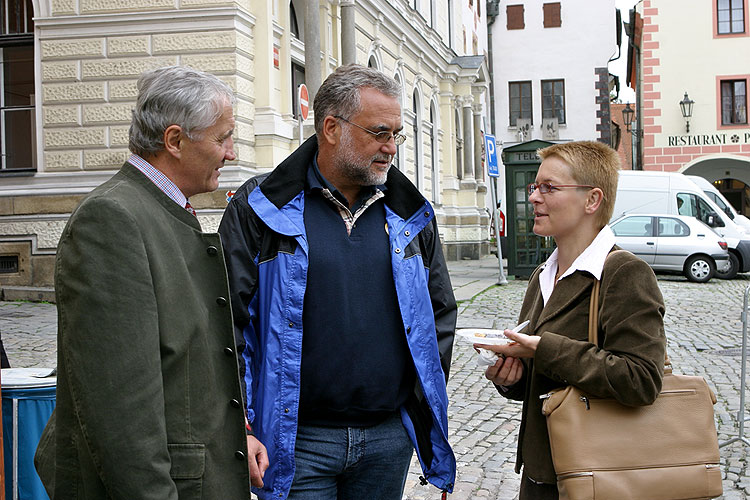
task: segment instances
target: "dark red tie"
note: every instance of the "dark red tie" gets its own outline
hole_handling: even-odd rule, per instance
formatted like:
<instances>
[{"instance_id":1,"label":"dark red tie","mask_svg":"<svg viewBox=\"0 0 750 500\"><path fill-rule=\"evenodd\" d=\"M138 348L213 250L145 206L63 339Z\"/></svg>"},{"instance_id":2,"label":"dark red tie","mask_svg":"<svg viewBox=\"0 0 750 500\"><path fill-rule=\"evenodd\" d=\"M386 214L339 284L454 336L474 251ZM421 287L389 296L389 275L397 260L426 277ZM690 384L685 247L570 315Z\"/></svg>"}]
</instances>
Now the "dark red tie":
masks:
<instances>
[{"instance_id":1,"label":"dark red tie","mask_svg":"<svg viewBox=\"0 0 750 500\"><path fill-rule=\"evenodd\" d=\"M186 201L185 209L192 214L192 215L197 217L196 211L193 208L189 202L190 201Z\"/></svg>"}]
</instances>

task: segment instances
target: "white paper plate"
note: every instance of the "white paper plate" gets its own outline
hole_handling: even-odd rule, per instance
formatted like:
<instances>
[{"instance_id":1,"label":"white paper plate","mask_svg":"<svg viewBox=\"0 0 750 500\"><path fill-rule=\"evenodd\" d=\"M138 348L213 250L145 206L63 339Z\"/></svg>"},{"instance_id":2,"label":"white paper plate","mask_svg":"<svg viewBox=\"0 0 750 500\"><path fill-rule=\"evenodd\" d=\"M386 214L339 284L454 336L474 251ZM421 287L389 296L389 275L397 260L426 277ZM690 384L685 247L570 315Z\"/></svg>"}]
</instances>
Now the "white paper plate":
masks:
<instances>
[{"instance_id":1,"label":"white paper plate","mask_svg":"<svg viewBox=\"0 0 750 500\"><path fill-rule=\"evenodd\" d=\"M513 341L504 336L503 330L474 328L457 329L455 333L469 342L474 343L488 345L498 345L507 344Z\"/></svg>"}]
</instances>

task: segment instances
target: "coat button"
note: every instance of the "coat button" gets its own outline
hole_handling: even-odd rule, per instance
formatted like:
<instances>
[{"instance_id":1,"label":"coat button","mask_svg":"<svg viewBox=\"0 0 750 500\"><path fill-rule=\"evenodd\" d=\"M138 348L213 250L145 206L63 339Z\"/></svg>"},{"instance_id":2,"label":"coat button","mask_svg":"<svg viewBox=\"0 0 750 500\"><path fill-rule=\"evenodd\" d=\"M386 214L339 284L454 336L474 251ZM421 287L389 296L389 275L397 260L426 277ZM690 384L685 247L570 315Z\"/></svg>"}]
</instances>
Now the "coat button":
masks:
<instances>
[{"instance_id":1,"label":"coat button","mask_svg":"<svg viewBox=\"0 0 750 500\"><path fill-rule=\"evenodd\" d=\"M208 256L209 255L213 256L217 255L218 251L217 247L213 246L209 246L207 249Z\"/></svg>"},{"instance_id":2,"label":"coat button","mask_svg":"<svg viewBox=\"0 0 750 500\"><path fill-rule=\"evenodd\" d=\"M233 349L230 347L225 347L223 350L226 355L228 356L232 356L235 354L234 349Z\"/></svg>"},{"instance_id":3,"label":"coat button","mask_svg":"<svg viewBox=\"0 0 750 500\"><path fill-rule=\"evenodd\" d=\"M406 332L408 335L411 331L411 328L410 326L406 328Z\"/></svg>"},{"instance_id":4,"label":"coat button","mask_svg":"<svg viewBox=\"0 0 750 500\"><path fill-rule=\"evenodd\" d=\"M289 322L288 325L291 329L294 325L293 322Z\"/></svg>"},{"instance_id":5,"label":"coat button","mask_svg":"<svg viewBox=\"0 0 750 500\"><path fill-rule=\"evenodd\" d=\"M396 254L400 254L401 250L400 248L396 248L395 251Z\"/></svg>"},{"instance_id":6,"label":"coat button","mask_svg":"<svg viewBox=\"0 0 750 500\"><path fill-rule=\"evenodd\" d=\"M285 408L284 412L287 413L289 413L290 412L289 408Z\"/></svg>"},{"instance_id":7,"label":"coat button","mask_svg":"<svg viewBox=\"0 0 750 500\"><path fill-rule=\"evenodd\" d=\"M241 406L241 405L240 401L236 399L232 399L230 402L230 405L235 408L240 408Z\"/></svg>"},{"instance_id":8,"label":"coat button","mask_svg":"<svg viewBox=\"0 0 750 500\"><path fill-rule=\"evenodd\" d=\"M227 299L223 297L218 297L216 300L216 302L219 306L224 307L227 305Z\"/></svg>"},{"instance_id":9,"label":"coat button","mask_svg":"<svg viewBox=\"0 0 750 500\"><path fill-rule=\"evenodd\" d=\"M425 212L424 215L425 217L429 217L430 215L430 213L429 212Z\"/></svg>"},{"instance_id":10,"label":"coat button","mask_svg":"<svg viewBox=\"0 0 750 500\"><path fill-rule=\"evenodd\" d=\"M245 453L243 451L239 450L236 450L234 454L235 458L236 458L239 460L244 460L246 457Z\"/></svg>"},{"instance_id":11,"label":"coat button","mask_svg":"<svg viewBox=\"0 0 750 500\"><path fill-rule=\"evenodd\" d=\"M410 234L410 231L406 230L404 233L406 237L410 236L411 232Z\"/></svg>"}]
</instances>

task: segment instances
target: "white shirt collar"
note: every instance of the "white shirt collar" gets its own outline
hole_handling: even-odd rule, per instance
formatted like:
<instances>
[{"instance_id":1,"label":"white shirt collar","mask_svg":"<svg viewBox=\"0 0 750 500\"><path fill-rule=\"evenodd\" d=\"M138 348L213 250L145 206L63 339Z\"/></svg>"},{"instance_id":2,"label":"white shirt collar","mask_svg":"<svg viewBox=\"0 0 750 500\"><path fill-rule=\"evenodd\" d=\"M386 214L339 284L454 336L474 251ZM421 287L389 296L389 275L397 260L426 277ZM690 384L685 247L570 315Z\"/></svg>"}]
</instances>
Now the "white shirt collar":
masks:
<instances>
[{"instance_id":1,"label":"white shirt collar","mask_svg":"<svg viewBox=\"0 0 750 500\"><path fill-rule=\"evenodd\" d=\"M615 237L610 227L606 224L592 242L575 260L567 271L562 274L558 280L561 280L577 271L585 271L593 275L597 280L601 279L604 263L609 252L615 244ZM558 269L558 251L556 248L546 262L544 268L541 272L539 279L543 299L545 306L555 286L555 275Z\"/></svg>"}]
</instances>

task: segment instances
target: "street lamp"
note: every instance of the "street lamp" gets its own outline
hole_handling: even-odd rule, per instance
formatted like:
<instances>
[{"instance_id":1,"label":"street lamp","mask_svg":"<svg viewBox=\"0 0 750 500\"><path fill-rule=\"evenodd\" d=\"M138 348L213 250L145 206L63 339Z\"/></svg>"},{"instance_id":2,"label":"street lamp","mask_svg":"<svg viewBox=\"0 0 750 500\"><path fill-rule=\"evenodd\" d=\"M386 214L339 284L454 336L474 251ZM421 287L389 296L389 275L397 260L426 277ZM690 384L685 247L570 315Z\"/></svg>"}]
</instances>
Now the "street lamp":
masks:
<instances>
[{"instance_id":1,"label":"street lamp","mask_svg":"<svg viewBox=\"0 0 750 500\"><path fill-rule=\"evenodd\" d=\"M623 119L626 129L631 135L631 167L634 171L638 169L637 160L637 141L639 137L641 137L640 131L637 126L637 122L634 124L635 114L635 110L630 107L630 103L626 103L625 107L622 111Z\"/></svg>"},{"instance_id":2,"label":"street lamp","mask_svg":"<svg viewBox=\"0 0 750 500\"><path fill-rule=\"evenodd\" d=\"M627 103L625 108L622 110L623 120L627 131L632 133L631 127L633 120L635 112L630 106L630 103Z\"/></svg>"},{"instance_id":3,"label":"street lamp","mask_svg":"<svg viewBox=\"0 0 750 500\"><path fill-rule=\"evenodd\" d=\"M689 98L686 90L683 100L679 102L680 107L682 115L686 121L686 133L689 133L689 119L691 118L694 101Z\"/></svg>"}]
</instances>

